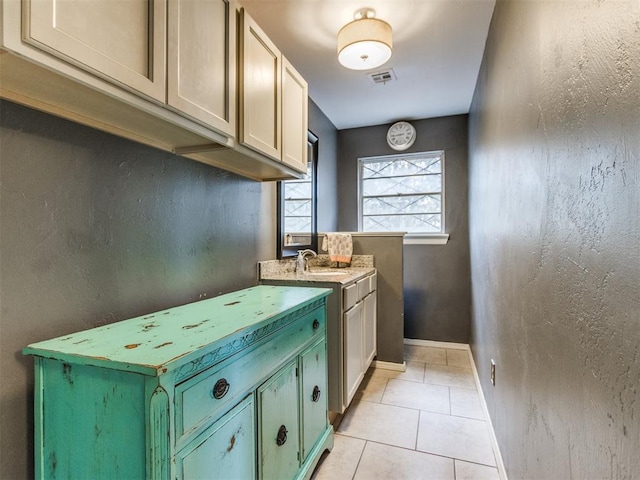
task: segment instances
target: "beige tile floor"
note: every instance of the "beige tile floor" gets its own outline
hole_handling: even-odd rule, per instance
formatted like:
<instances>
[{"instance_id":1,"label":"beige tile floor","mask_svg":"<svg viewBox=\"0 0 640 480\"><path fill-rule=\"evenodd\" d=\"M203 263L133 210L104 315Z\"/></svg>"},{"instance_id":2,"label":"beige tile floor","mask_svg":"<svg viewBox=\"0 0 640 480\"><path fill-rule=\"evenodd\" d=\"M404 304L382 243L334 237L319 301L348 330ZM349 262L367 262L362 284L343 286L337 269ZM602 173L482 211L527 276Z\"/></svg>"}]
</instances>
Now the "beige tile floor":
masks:
<instances>
[{"instance_id":1,"label":"beige tile floor","mask_svg":"<svg viewBox=\"0 0 640 480\"><path fill-rule=\"evenodd\" d=\"M408 367L405 372L377 369L369 369L351 405L337 427L334 447L331 453L324 456L313 475L314 480L435 479L452 480L499 480L490 434L490 425L485 420L467 350L405 345L405 359Z\"/></svg>"}]
</instances>

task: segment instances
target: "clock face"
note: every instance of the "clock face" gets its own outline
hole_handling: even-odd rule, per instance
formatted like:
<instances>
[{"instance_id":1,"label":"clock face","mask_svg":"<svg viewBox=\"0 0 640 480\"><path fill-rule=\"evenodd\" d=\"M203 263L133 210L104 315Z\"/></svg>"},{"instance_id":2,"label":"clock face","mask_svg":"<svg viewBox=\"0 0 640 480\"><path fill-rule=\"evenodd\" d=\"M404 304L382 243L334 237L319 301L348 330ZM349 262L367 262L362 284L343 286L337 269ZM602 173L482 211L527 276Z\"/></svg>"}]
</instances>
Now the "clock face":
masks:
<instances>
[{"instance_id":1,"label":"clock face","mask_svg":"<svg viewBox=\"0 0 640 480\"><path fill-rule=\"evenodd\" d=\"M416 136L416 130L409 122L397 122L390 127L387 134L387 142L392 149L399 151L408 149L415 142Z\"/></svg>"}]
</instances>

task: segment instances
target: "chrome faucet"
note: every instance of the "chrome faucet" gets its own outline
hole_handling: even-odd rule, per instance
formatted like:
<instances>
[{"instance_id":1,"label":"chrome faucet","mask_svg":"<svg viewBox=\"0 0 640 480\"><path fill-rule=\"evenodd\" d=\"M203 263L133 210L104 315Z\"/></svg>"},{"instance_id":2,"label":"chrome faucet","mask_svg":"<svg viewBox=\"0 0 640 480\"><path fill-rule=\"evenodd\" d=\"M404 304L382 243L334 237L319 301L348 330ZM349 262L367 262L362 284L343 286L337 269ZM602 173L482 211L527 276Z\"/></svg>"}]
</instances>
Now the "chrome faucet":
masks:
<instances>
[{"instance_id":1,"label":"chrome faucet","mask_svg":"<svg viewBox=\"0 0 640 480\"><path fill-rule=\"evenodd\" d=\"M317 253L310 249L307 249L298 251L298 256L296 262L296 272L304 272L308 271L308 256L317 257Z\"/></svg>"}]
</instances>

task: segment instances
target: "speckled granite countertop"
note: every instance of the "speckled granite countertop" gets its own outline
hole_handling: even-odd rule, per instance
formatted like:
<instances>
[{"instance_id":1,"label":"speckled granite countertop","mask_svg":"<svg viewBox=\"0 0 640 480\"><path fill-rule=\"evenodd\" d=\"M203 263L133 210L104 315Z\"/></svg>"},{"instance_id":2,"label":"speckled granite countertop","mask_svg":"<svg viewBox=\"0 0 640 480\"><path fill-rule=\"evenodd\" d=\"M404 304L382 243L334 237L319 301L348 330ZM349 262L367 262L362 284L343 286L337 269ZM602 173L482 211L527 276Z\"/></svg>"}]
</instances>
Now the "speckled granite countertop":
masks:
<instances>
[{"instance_id":1,"label":"speckled granite countertop","mask_svg":"<svg viewBox=\"0 0 640 480\"><path fill-rule=\"evenodd\" d=\"M351 266L342 268L332 268L327 256L319 254L318 258L309 258L309 272L295 272L295 259L274 260L270 261L258 262L258 280L267 280L290 281L326 283L339 283L343 285L347 285L375 272L376 270L373 266L373 256L369 255L354 256L352 260Z\"/></svg>"}]
</instances>

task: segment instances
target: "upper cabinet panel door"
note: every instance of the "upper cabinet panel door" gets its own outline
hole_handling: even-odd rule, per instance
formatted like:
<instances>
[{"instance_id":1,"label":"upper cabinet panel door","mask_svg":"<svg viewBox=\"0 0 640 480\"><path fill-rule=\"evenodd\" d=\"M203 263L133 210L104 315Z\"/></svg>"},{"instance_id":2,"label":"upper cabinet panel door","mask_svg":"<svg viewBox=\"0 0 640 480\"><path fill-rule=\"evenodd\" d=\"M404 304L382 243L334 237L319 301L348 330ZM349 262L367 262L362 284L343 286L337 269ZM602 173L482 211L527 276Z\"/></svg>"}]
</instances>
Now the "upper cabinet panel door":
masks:
<instances>
[{"instance_id":1,"label":"upper cabinet panel door","mask_svg":"<svg viewBox=\"0 0 640 480\"><path fill-rule=\"evenodd\" d=\"M79 0L27 0L24 8L25 24L23 40L100 76L116 81L164 103L166 87L166 4L164 0L130 0L124 1L102 0L87 1Z\"/></svg>"},{"instance_id":2,"label":"upper cabinet panel door","mask_svg":"<svg viewBox=\"0 0 640 480\"><path fill-rule=\"evenodd\" d=\"M241 37L241 70L240 114L242 118L239 133L239 141L243 144L276 160L281 161L281 54L277 48L247 13L242 9L241 18L243 31Z\"/></svg>"},{"instance_id":3,"label":"upper cabinet panel door","mask_svg":"<svg viewBox=\"0 0 640 480\"><path fill-rule=\"evenodd\" d=\"M168 5L169 44L168 51L168 104L177 109L229 136L235 137L236 123L235 89L236 77L236 25L235 8L226 0L171 0Z\"/></svg>"},{"instance_id":4,"label":"upper cabinet panel door","mask_svg":"<svg viewBox=\"0 0 640 480\"><path fill-rule=\"evenodd\" d=\"M307 172L307 151L308 107L308 85L301 75L296 71L286 58L282 56L282 80L283 84L282 95L282 118L283 150L282 161L297 170L303 172Z\"/></svg>"}]
</instances>

